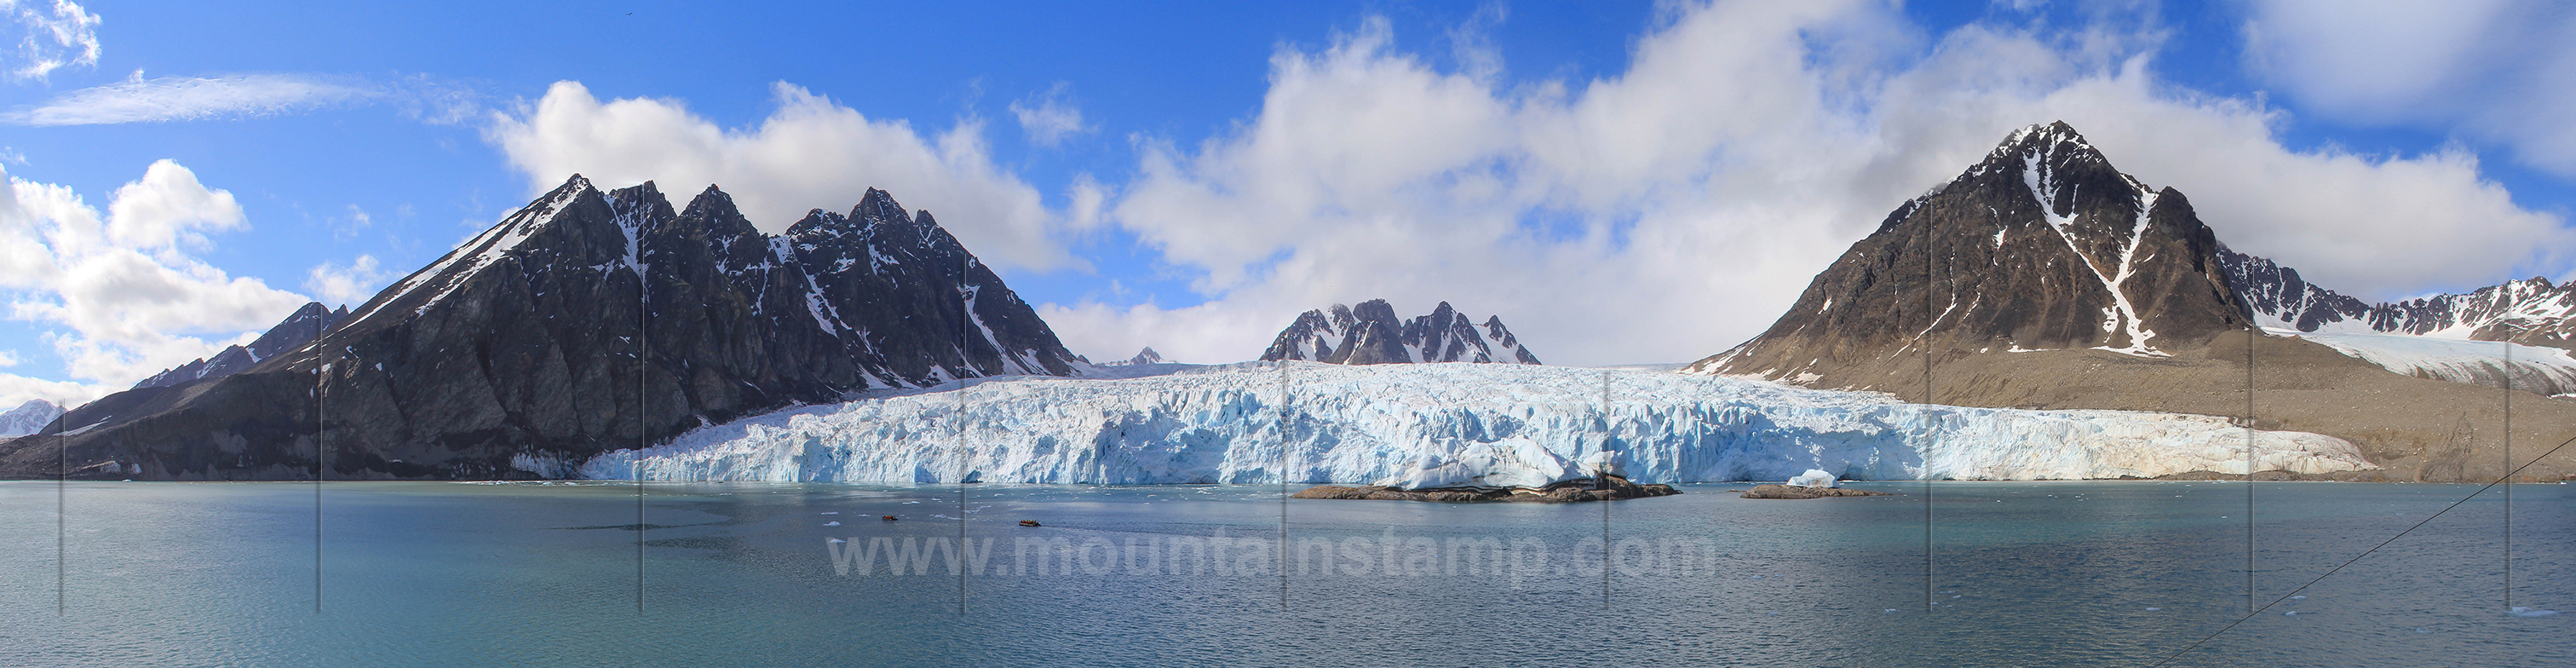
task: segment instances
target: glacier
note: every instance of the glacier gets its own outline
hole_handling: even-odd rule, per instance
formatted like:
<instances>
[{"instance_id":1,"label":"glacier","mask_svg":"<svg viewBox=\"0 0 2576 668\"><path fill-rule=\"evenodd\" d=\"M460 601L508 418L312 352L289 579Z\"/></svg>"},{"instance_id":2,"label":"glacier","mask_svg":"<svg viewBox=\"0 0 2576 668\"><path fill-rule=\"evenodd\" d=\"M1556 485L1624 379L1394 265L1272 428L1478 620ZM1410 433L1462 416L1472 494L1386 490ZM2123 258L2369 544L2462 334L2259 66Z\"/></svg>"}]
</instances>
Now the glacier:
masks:
<instances>
[{"instance_id":1,"label":"glacier","mask_svg":"<svg viewBox=\"0 0 2576 668\"><path fill-rule=\"evenodd\" d=\"M1023 376L971 379L918 389L881 390L838 404L804 406L695 429L661 446L604 453L579 465L581 478L683 481L829 481L877 483L1376 484L1407 488L1536 486L1610 471L1640 482L1779 481L1814 469L1844 480L1950 479L2001 480L2144 477L2198 470L2244 474L2251 446L2256 469L2322 473L2373 468L2349 441L2305 432L2251 431L2209 416L2099 410L2022 410L1911 404L1877 393L1806 389L1740 378L1612 369L1457 363L1348 366L1294 361L1104 368L1082 378Z\"/></svg>"}]
</instances>

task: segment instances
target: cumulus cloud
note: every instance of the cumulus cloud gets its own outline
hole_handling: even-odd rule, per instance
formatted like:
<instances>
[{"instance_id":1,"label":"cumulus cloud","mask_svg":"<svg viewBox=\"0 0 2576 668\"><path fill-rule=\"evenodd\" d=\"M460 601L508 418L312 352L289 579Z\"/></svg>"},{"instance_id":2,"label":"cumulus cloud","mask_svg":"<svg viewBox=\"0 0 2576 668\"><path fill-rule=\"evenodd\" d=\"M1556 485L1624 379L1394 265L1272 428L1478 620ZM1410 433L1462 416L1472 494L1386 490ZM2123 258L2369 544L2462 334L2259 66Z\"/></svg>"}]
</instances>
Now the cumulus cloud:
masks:
<instances>
[{"instance_id":1,"label":"cumulus cloud","mask_svg":"<svg viewBox=\"0 0 2576 668\"><path fill-rule=\"evenodd\" d=\"M218 77L184 77L134 78L120 83L73 91L31 108L13 110L0 117L9 123L33 126L87 125L183 121L275 115L385 96L385 92L361 83L342 82L314 76L289 74L256 74Z\"/></svg>"},{"instance_id":2,"label":"cumulus cloud","mask_svg":"<svg viewBox=\"0 0 2576 668\"><path fill-rule=\"evenodd\" d=\"M69 66L94 66L102 52L97 32L101 19L78 4L65 0L22 2L18 0L0 0L0 14L4 14L8 23L0 38L14 39L14 44L9 45L11 62L0 62L0 66L8 67L7 76L17 80L44 80L55 70Z\"/></svg>"},{"instance_id":3,"label":"cumulus cloud","mask_svg":"<svg viewBox=\"0 0 2576 668\"><path fill-rule=\"evenodd\" d=\"M385 287L389 281L400 276L396 272L382 267L373 255L360 255L347 265L326 262L310 269L304 286L325 304L351 305L361 304Z\"/></svg>"},{"instance_id":4,"label":"cumulus cloud","mask_svg":"<svg viewBox=\"0 0 2576 668\"><path fill-rule=\"evenodd\" d=\"M653 180L665 191L684 198L709 183L723 186L754 224L775 234L815 208L847 210L872 186L889 191L908 208L927 209L986 260L997 265L1049 269L1074 263L1050 233L1054 222L1036 189L993 163L980 120L966 119L928 138L903 120L877 120L797 86L781 83L772 88L779 108L752 128L725 129L688 111L677 101L638 98L600 101L578 82L557 82L530 109L495 115L488 136L528 178L531 195L545 191L577 172L606 187Z\"/></svg>"},{"instance_id":5,"label":"cumulus cloud","mask_svg":"<svg viewBox=\"0 0 2576 668\"><path fill-rule=\"evenodd\" d=\"M2560 3L2543 0L2464 0L2441 3L2356 3L2315 0L2253 0L2244 26L2249 64L2295 100L2323 114L2359 123L2427 126L2510 147L2521 160L2562 175L2576 176L2576 127L2564 122L2569 109L2576 108L2576 14Z\"/></svg>"},{"instance_id":6,"label":"cumulus cloud","mask_svg":"<svg viewBox=\"0 0 2576 668\"><path fill-rule=\"evenodd\" d=\"M1047 91L1010 104L1009 109L1014 115L1032 144L1044 147L1055 147L1071 136L1087 132L1093 128L1086 125L1081 110L1066 99L1069 89L1069 84L1060 82Z\"/></svg>"},{"instance_id":7,"label":"cumulus cloud","mask_svg":"<svg viewBox=\"0 0 2576 668\"><path fill-rule=\"evenodd\" d=\"M307 300L299 295L270 288L257 279L232 276L187 254L207 233L241 228L241 211L230 192L205 187L190 170L166 159L148 167L143 177L116 190L105 213L90 205L68 187L9 178L5 198L0 198L0 291L6 291L12 318L56 327L44 337L65 361L69 381L43 380L0 374L0 402L23 395L77 403L121 388L162 369L217 352L223 345L245 342Z\"/></svg>"},{"instance_id":8,"label":"cumulus cloud","mask_svg":"<svg viewBox=\"0 0 2576 668\"><path fill-rule=\"evenodd\" d=\"M2104 22L2071 31L1982 23L1931 36L1881 3L1720 3L1680 6L1637 41L1626 70L1594 80L1506 84L1480 67L1451 72L1398 47L1384 21L1371 21L1316 51L1284 47L1271 60L1270 86L1255 117L1192 147L1149 139L1136 179L1120 188L1103 216L1161 251L1164 261L1192 272L1208 303L1183 308L1053 305L1044 313L1075 350L1116 352L1150 344L1180 359L1251 358L1300 310L1382 296L1415 313L1443 299L1470 313L1497 313L1549 361L1578 364L1689 360L1716 352L1764 329L1813 276L1905 199L1950 179L2020 125L2066 119L2127 172L2189 193L2204 219L2236 248L2277 258L2336 288L2376 298L2495 280L2496 263L2550 258L2572 245L2560 218L2515 207L2464 152L2392 157L2284 149L2274 135L2283 113L2254 101L2205 96L2159 81L2152 65L2164 35L2151 22ZM2530 249L2499 259L2493 248Z\"/></svg>"}]
</instances>

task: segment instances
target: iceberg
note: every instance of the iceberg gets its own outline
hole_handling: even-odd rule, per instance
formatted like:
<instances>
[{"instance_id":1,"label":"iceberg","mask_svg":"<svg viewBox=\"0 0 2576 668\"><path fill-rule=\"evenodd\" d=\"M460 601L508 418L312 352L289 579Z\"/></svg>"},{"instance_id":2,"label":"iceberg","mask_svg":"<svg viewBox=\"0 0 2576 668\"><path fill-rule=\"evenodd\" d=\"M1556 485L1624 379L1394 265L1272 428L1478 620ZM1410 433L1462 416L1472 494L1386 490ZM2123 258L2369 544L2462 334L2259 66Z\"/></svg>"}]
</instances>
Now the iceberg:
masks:
<instances>
[{"instance_id":1,"label":"iceberg","mask_svg":"<svg viewBox=\"0 0 2576 668\"><path fill-rule=\"evenodd\" d=\"M2099 410L2021 410L1909 404L1883 394L1807 389L1738 378L1627 370L1456 363L1345 366L1291 361L1206 366L1160 365L1150 375L1130 366L1108 377L1013 376L954 381L931 388L881 391L836 404L799 407L696 429L657 447L603 453L580 466L580 476L597 479L954 483L1239 484L1315 483L1374 484L1410 489L1459 486L1533 487L1608 471L1644 484L1785 479L1812 471L1840 480L1952 479L2003 480L2144 477L2198 470L2244 474L2250 446L2257 469L2320 473L2373 468L2348 441L2312 433L2249 430L2210 416Z\"/></svg>"},{"instance_id":2,"label":"iceberg","mask_svg":"<svg viewBox=\"0 0 2576 668\"><path fill-rule=\"evenodd\" d=\"M1810 469L1801 474L1790 478L1785 483L1791 486L1814 488L1833 488L1837 481L1835 475L1819 469Z\"/></svg>"}]
</instances>

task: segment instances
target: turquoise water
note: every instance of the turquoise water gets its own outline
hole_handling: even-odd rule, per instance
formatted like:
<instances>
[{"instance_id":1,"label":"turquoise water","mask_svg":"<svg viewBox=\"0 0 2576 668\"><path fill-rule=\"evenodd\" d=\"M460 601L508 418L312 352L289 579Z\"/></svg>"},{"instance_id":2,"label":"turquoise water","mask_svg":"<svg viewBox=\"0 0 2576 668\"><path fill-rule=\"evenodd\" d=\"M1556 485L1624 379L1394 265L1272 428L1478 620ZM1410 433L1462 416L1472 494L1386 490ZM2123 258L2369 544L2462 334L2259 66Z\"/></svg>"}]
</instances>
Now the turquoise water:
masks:
<instances>
[{"instance_id":1,"label":"turquoise water","mask_svg":"<svg viewBox=\"0 0 2576 668\"><path fill-rule=\"evenodd\" d=\"M2576 663L2576 616L2535 613L2576 607L2576 504L2563 484L2514 488L2514 606L2506 608L2501 494L2478 497L2264 612L2247 617L2245 487L2231 482L1938 483L1932 496L1928 594L1924 500L1918 483L1858 484L1906 496L1792 501L1736 499L1726 485L1688 485L1684 496L1582 505L1472 505L1300 500L1285 503L1288 568L1277 561L1283 508L1277 487L967 486L962 513L957 487L790 484L650 485L644 492L640 584L636 488L620 484L335 483L322 488L317 612L316 488L302 483L72 483L62 489L65 562L57 562L56 483L3 482L0 494L0 665L549 666L710 665L1472 665L1535 664L2016 666L2151 665L2209 637L2168 666L2562 666ZM2255 605L2271 602L2475 490L2473 486L2263 483L2256 488ZM923 571L886 572L909 538Z\"/></svg>"}]
</instances>

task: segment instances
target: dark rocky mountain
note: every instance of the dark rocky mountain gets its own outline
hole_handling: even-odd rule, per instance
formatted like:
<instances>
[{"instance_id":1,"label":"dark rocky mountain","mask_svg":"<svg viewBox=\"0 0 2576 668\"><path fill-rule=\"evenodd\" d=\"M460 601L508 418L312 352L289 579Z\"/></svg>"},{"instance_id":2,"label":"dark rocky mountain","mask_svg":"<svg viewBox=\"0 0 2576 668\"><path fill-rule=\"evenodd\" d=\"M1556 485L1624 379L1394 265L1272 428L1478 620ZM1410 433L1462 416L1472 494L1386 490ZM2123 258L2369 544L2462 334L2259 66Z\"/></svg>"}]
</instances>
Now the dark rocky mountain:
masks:
<instances>
[{"instance_id":1,"label":"dark rocky mountain","mask_svg":"<svg viewBox=\"0 0 2576 668\"><path fill-rule=\"evenodd\" d=\"M1763 334L1685 370L1794 379L1926 350L1993 350L2098 349L2145 357L2168 357L2174 350L2197 347L2215 333L2245 330L2246 318L2230 285L2218 274L2218 243L2180 191L2154 188L2118 171L2072 128L2061 122L2016 131L1979 163L1939 188L1901 204L1869 235L1816 277L1792 308Z\"/></svg>"},{"instance_id":2,"label":"dark rocky mountain","mask_svg":"<svg viewBox=\"0 0 2576 668\"><path fill-rule=\"evenodd\" d=\"M1355 307L1336 304L1328 309L1310 310L1300 315L1274 341L1261 357L1263 361L1306 360L1342 364L1453 362L1541 364L1494 315L1480 325L1442 301L1430 314L1403 321L1384 299L1364 301Z\"/></svg>"},{"instance_id":3,"label":"dark rocky mountain","mask_svg":"<svg viewBox=\"0 0 2576 668\"><path fill-rule=\"evenodd\" d=\"M136 384L133 389L170 386L201 379L221 377L249 369L261 361L303 345L346 318L349 310L344 306L335 311L317 302L309 302L269 329L247 346L233 345L208 358L203 358L158 373Z\"/></svg>"},{"instance_id":4,"label":"dark rocky mountain","mask_svg":"<svg viewBox=\"0 0 2576 668\"><path fill-rule=\"evenodd\" d=\"M65 412L63 408L46 400L36 399L24 402L18 406L0 414L0 437L19 436L38 432L57 417Z\"/></svg>"},{"instance_id":5,"label":"dark rocky mountain","mask_svg":"<svg viewBox=\"0 0 2576 668\"><path fill-rule=\"evenodd\" d=\"M1137 366L1166 363L1165 359L1149 346L1142 349L1138 354L1125 360L1113 361L1100 363L1100 366Z\"/></svg>"},{"instance_id":6,"label":"dark rocky mountain","mask_svg":"<svg viewBox=\"0 0 2576 668\"><path fill-rule=\"evenodd\" d=\"M2302 282L2293 271L2225 251L2177 190L2151 188L2117 171L2070 127L2055 123L2016 131L1986 158L1947 184L1906 202L1815 279L1788 312L1760 336L1684 368L1697 373L1755 375L1806 386L1881 391L1909 401L1983 407L2134 410L2224 416L2264 429L2307 431L2346 439L2382 469L2333 475L2338 479L2489 482L2506 475L2511 443L2553 443L2576 431L2576 402L2396 373L2314 341L2260 333L2257 325L2388 322L2396 332L2515 322L2505 314L2545 312L2547 282L2524 281L2456 299L2387 307L2368 306ZM2576 457L2562 456L2535 462L2511 476L2527 482L2576 478Z\"/></svg>"},{"instance_id":7,"label":"dark rocky mountain","mask_svg":"<svg viewBox=\"0 0 2576 668\"><path fill-rule=\"evenodd\" d=\"M2576 349L2576 284L2560 286L2540 277L2503 283L2462 294L2448 294L2390 303L2368 303L2304 281L2297 271L2264 258L2221 249L2219 259L2229 283L2244 297L2249 314L2262 326L2304 332L2331 332L2464 335L2468 339Z\"/></svg>"},{"instance_id":8,"label":"dark rocky mountain","mask_svg":"<svg viewBox=\"0 0 2576 668\"><path fill-rule=\"evenodd\" d=\"M814 211L779 237L763 234L742 217L727 194L711 186L677 209L650 183L604 192L578 175L473 239L375 296L313 343L265 358L243 373L121 392L74 410L55 423L78 475L163 479L297 479L312 476L318 453L325 478L471 479L554 477L598 453L658 442L690 428L800 403L832 402L868 389L928 386L952 378L1015 374L1069 375L1077 362L1036 314L928 214L909 214L884 192L871 189L850 215ZM39 437L0 445L0 474L18 477L53 474L52 447L7 449Z\"/></svg>"}]
</instances>

